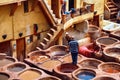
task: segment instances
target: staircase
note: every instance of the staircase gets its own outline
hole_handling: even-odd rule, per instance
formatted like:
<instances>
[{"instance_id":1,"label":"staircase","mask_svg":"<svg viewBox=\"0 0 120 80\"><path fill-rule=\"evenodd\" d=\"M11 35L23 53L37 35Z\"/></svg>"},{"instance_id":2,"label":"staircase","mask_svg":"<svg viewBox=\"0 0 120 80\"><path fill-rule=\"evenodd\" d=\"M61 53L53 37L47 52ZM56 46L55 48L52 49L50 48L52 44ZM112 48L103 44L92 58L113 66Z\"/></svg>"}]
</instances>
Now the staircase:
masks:
<instances>
[{"instance_id":1,"label":"staircase","mask_svg":"<svg viewBox=\"0 0 120 80\"><path fill-rule=\"evenodd\" d=\"M56 18L56 15L54 14L52 8L51 10L51 6L49 6L47 0L39 0L39 1L40 4L39 4L42 8L43 6L43 11L45 12L46 16L48 16L51 20L54 27L56 24L60 24L61 23L61 19Z\"/></svg>"},{"instance_id":2,"label":"staircase","mask_svg":"<svg viewBox=\"0 0 120 80\"><path fill-rule=\"evenodd\" d=\"M110 10L110 21L115 22L116 22L116 17L118 12L118 8L115 4L114 6L114 3L110 0L107 2L107 5Z\"/></svg>"},{"instance_id":3,"label":"staircase","mask_svg":"<svg viewBox=\"0 0 120 80\"><path fill-rule=\"evenodd\" d=\"M57 39L58 41L58 39L62 34L64 32L63 27L63 25L59 25L56 27L51 28L47 34L48 35L44 38L43 39L42 43L41 41L39 47L42 49L46 49L52 45L54 45L56 41Z\"/></svg>"},{"instance_id":4,"label":"staircase","mask_svg":"<svg viewBox=\"0 0 120 80\"><path fill-rule=\"evenodd\" d=\"M48 21L49 19L52 24L52 26L47 34L47 36L43 38L44 39L40 42L39 46L41 49L45 49L49 47L50 47L50 46L55 44L56 40L58 40L58 39L62 34L64 30L63 29L63 25L61 23L61 19L56 18L55 14L54 14L52 9L51 8L48 4L47 0L39 0L39 6L42 7L42 11L43 10L45 15L46 15L48 19Z\"/></svg>"}]
</instances>

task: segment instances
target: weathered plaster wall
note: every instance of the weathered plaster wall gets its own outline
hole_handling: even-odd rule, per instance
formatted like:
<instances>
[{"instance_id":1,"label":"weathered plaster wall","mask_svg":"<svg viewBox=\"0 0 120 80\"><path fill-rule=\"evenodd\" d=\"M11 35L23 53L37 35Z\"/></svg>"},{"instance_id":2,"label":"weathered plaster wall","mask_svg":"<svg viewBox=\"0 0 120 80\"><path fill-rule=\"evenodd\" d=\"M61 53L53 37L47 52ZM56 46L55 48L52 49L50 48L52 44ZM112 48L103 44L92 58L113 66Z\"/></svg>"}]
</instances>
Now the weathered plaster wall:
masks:
<instances>
[{"instance_id":1,"label":"weathered plaster wall","mask_svg":"<svg viewBox=\"0 0 120 80\"><path fill-rule=\"evenodd\" d=\"M34 32L33 28L34 30L34 24L37 24L38 26L38 32L40 32L47 29L48 28L48 24L46 19L45 18L44 14L42 12L37 5L34 10L35 11L31 11L31 8L32 2L31 5L29 1L29 12L25 13L24 12L23 8L23 4L17 8L17 9L13 17L14 26L13 24L14 28L14 34L15 32L14 37L15 39L19 38L19 35L18 35L21 31L23 34L23 36L22 37L30 35L34 33L33 30Z\"/></svg>"},{"instance_id":2,"label":"weathered plaster wall","mask_svg":"<svg viewBox=\"0 0 120 80\"><path fill-rule=\"evenodd\" d=\"M9 16L10 10L10 5L6 5L8 6L0 6L0 42L6 41L12 39L13 39L12 26L13 25L12 22L12 17ZM6 39L3 39L2 36L6 34L7 35Z\"/></svg>"}]
</instances>

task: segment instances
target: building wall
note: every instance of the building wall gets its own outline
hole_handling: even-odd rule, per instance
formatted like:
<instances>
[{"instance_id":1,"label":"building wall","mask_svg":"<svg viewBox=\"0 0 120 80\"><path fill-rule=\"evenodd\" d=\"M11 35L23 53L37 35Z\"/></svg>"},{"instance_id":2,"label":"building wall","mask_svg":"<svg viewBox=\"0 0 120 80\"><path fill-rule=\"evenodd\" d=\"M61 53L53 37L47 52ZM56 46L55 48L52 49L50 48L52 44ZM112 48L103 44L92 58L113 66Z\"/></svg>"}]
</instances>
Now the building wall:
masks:
<instances>
[{"instance_id":1,"label":"building wall","mask_svg":"<svg viewBox=\"0 0 120 80\"><path fill-rule=\"evenodd\" d=\"M34 11L31 11L31 6L33 5L32 0L29 0L29 12L25 13L24 12L24 7L23 2L19 5L15 11L14 15L12 16L10 16L11 6L11 5L0 6L0 29L1 27L0 32L0 40L1 44L3 42L9 41L11 42L11 46L13 51L13 56L15 57L17 56L16 49L16 40L17 40L23 37L26 39L26 44L25 42L26 49L26 53L30 52L30 51L35 49L35 47L39 45L39 40L40 42L43 38L41 37L45 37L46 33L49 29L50 27L48 26L50 26L45 17L43 12L41 10L38 5L35 6ZM37 36L38 35L34 35L34 24L37 24L38 28L37 34L40 34ZM33 40L32 41L28 41L31 39L29 39L31 35L33 36ZM3 39L2 36L6 34L7 35L6 39ZM19 33L22 33L23 34L20 38ZM37 38L40 37L39 39ZM4 52L6 52L5 50ZM12 54L11 52L10 54Z\"/></svg>"}]
</instances>

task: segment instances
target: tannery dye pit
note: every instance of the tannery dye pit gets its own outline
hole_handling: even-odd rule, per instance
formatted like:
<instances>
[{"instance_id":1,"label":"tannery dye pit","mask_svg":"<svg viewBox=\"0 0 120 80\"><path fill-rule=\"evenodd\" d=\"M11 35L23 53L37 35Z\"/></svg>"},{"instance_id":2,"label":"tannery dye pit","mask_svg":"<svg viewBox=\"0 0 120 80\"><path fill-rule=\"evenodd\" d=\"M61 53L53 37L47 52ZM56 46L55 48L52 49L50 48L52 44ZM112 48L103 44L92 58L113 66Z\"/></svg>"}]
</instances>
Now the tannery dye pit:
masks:
<instances>
[{"instance_id":1,"label":"tannery dye pit","mask_svg":"<svg viewBox=\"0 0 120 80\"><path fill-rule=\"evenodd\" d=\"M7 80L11 77L7 74L5 73L1 73L0 71L0 80Z\"/></svg>"},{"instance_id":2,"label":"tannery dye pit","mask_svg":"<svg viewBox=\"0 0 120 80\"><path fill-rule=\"evenodd\" d=\"M22 80L32 80L36 79L40 77L42 73L39 71L33 69L29 69L25 71L20 74L19 73L19 78Z\"/></svg>"}]
</instances>

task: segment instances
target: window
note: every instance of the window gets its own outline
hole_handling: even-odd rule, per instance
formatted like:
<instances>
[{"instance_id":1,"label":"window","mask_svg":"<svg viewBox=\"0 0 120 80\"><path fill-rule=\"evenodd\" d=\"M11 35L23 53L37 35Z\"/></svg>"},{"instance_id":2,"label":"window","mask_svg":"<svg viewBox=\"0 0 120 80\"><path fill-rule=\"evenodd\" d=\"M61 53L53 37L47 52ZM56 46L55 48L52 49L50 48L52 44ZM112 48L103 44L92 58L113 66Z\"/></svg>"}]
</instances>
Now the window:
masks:
<instances>
[{"instance_id":1,"label":"window","mask_svg":"<svg viewBox=\"0 0 120 80\"><path fill-rule=\"evenodd\" d=\"M24 1L24 13L25 13L29 12L28 5L28 1Z\"/></svg>"}]
</instances>

